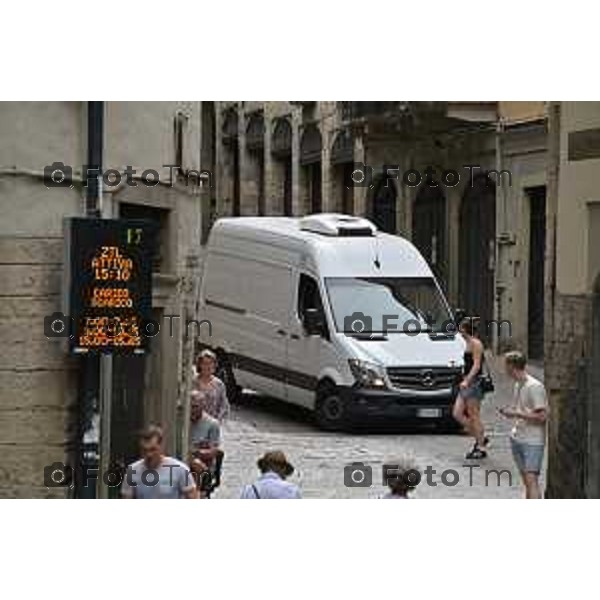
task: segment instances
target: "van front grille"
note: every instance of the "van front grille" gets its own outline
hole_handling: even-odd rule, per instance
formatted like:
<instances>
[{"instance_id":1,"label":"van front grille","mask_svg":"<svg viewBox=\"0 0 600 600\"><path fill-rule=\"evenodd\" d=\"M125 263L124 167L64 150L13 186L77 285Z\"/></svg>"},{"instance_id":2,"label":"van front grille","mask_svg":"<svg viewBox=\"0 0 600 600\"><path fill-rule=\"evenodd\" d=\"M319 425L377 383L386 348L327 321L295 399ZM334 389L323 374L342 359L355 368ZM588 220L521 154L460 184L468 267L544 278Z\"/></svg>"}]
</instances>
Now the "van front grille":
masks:
<instances>
[{"instance_id":1,"label":"van front grille","mask_svg":"<svg viewBox=\"0 0 600 600\"><path fill-rule=\"evenodd\" d=\"M388 377L392 386L399 389L424 390L437 390L450 388L454 386L458 381L461 371L460 369L449 367L389 367L387 370Z\"/></svg>"}]
</instances>

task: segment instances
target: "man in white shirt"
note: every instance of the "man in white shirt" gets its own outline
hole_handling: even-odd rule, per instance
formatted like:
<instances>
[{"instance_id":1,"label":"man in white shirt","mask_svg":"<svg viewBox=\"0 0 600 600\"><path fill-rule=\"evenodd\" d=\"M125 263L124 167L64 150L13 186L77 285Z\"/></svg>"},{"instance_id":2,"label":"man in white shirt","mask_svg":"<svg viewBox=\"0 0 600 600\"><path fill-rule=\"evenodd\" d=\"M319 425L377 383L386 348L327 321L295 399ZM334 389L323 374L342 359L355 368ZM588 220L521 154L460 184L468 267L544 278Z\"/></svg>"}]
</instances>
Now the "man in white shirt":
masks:
<instances>
[{"instance_id":1,"label":"man in white shirt","mask_svg":"<svg viewBox=\"0 0 600 600\"><path fill-rule=\"evenodd\" d=\"M293 473L294 468L288 461L284 453L280 451L270 451L258 460L258 465L261 475L255 483L244 487L241 495L241 499L297 499L301 498L300 490L297 486L284 480Z\"/></svg>"},{"instance_id":2,"label":"man in white shirt","mask_svg":"<svg viewBox=\"0 0 600 600\"><path fill-rule=\"evenodd\" d=\"M546 393L543 383L532 376L526 371L526 358L523 353L514 351L505 354L505 365L507 374L515 381L514 394L514 406L498 410L502 416L513 419L513 426L510 439L513 457L521 475L525 487L527 499L537 499L541 497L539 486L539 477L543 460L546 436L546 425L548 410Z\"/></svg>"}]
</instances>

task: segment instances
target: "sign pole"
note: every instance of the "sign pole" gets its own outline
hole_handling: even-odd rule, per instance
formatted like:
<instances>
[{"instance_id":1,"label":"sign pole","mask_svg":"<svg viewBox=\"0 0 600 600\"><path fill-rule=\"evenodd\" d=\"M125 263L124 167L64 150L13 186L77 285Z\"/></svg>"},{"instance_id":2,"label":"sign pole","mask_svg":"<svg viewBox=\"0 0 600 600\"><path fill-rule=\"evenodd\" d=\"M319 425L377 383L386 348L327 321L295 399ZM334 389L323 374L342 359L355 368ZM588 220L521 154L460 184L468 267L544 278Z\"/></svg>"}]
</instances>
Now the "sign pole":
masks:
<instances>
[{"instance_id":1,"label":"sign pole","mask_svg":"<svg viewBox=\"0 0 600 600\"><path fill-rule=\"evenodd\" d=\"M106 499L109 497L109 488L105 479L105 474L108 473L110 467L111 445L111 423L113 368L113 357L111 352L100 354L100 414L101 418L100 429L100 455L98 479L97 480L98 491L97 498Z\"/></svg>"},{"instance_id":2,"label":"sign pole","mask_svg":"<svg viewBox=\"0 0 600 600\"><path fill-rule=\"evenodd\" d=\"M111 424L113 379L113 356L112 351L100 353L99 362L100 371L99 380L100 420L100 452L99 469L97 481L97 499L109 499L109 488L104 476L109 472L111 455ZM102 218L111 218L111 212L109 203L105 203L102 193L102 177L101 173L98 177L98 200Z\"/></svg>"}]
</instances>

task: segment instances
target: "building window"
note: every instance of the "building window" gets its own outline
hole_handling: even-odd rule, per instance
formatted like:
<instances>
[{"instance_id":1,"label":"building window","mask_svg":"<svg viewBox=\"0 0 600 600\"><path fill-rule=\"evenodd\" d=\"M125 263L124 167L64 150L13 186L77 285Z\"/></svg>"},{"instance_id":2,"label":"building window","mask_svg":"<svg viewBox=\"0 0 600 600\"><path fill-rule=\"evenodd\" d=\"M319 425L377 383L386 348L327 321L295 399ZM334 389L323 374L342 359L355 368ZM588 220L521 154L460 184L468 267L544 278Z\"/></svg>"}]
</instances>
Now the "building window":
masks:
<instances>
[{"instance_id":1,"label":"building window","mask_svg":"<svg viewBox=\"0 0 600 600\"><path fill-rule=\"evenodd\" d=\"M179 175L183 175L184 149L184 131L188 119L183 113L179 112L175 115L174 122L174 139L175 159L174 164L177 165Z\"/></svg>"}]
</instances>

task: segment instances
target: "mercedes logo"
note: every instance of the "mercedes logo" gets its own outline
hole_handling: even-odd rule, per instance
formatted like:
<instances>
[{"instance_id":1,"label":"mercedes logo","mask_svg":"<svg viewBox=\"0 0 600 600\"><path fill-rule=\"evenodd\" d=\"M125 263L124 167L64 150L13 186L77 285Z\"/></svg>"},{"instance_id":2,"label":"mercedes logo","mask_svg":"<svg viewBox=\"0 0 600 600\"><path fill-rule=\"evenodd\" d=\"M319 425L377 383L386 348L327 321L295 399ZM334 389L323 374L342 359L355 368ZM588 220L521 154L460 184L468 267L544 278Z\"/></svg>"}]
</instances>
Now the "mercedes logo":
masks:
<instances>
[{"instance_id":1,"label":"mercedes logo","mask_svg":"<svg viewBox=\"0 0 600 600\"><path fill-rule=\"evenodd\" d=\"M433 371L429 370L424 370L421 374L421 381L423 386L426 387L432 387L435 383L435 377Z\"/></svg>"}]
</instances>

